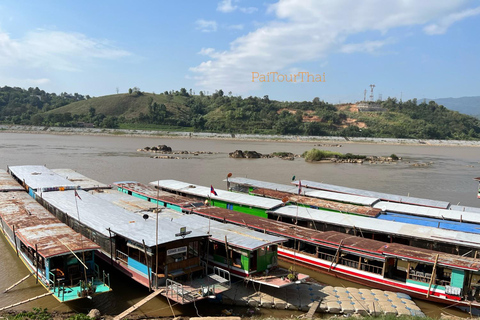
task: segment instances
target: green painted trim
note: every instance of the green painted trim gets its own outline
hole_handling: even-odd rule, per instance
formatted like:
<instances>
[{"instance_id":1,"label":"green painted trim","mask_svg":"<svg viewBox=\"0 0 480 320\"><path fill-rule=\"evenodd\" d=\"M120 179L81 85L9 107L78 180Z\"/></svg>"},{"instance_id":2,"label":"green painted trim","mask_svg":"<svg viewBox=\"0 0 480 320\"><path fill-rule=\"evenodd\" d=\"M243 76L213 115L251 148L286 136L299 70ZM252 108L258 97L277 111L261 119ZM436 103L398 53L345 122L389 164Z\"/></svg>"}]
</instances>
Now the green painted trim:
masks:
<instances>
[{"instance_id":1,"label":"green painted trim","mask_svg":"<svg viewBox=\"0 0 480 320\"><path fill-rule=\"evenodd\" d=\"M428 290L429 284L429 283L422 282L409 279L407 279L406 282L407 283L415 284L423 286L427 288ZM440 285L432 284L431 290L445 290L445 287Z\"/></svg>"}]
</instances>

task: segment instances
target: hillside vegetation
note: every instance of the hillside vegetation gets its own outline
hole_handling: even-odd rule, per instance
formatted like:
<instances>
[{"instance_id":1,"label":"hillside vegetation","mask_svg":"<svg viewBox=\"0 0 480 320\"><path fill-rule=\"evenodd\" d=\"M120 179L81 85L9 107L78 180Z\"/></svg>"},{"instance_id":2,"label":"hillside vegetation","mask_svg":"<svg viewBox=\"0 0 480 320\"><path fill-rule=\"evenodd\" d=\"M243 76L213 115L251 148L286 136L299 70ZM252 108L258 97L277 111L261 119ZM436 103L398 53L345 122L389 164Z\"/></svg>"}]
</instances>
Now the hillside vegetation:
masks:
<instances>
[{"instance_id":1,"label":"hillside vegetation","mask_svg":"<svg viewBox=\"0 0 480 320\"><path fill-rule=\"evenodd\" d=\"M76 94L49 94L37 88L25 90L20 88L2 87L0 91L0 122L16 124L54 126L91 126L111 128L146 129L219 132L235 134L239 133L324 136L413 138L422 139L454 139L467 140L480 138L480 119L449 110L433 101L418 103L415 99L403 102L390 98L385 101L376 101L378 111L365 111L353 104L333 105L316 98L312 101L294 102L285 102L270 100L268 96L243 98L239 96L225 95L221 89L211 95L193 95L183 88L179 91L171 91L158 94L141 92L138 88L129 89L129 93L92 98Z\"/></svg>"}]
</instances>

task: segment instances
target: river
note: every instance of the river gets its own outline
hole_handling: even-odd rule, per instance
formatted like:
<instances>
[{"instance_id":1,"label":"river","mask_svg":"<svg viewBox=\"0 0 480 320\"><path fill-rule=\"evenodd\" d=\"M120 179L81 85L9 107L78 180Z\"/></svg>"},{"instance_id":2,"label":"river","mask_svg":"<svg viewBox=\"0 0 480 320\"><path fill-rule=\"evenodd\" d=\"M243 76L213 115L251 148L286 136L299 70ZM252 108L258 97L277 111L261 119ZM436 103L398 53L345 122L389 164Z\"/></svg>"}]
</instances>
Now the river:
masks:
<instances>
[{"instance_id":1,"label":"river","mask_svg":"<svg viewBox=\"0 0 480 320\"><path fill-rule=\"evenodd\" d=\"M376 191L447 201L468 206L479 206L480 202L477 198L477 182L472 179L479 176L479 147L461 146L397 145L378 144L344 143L341 147L327 146L314 146L320 142L246 141L213 139L115 136L65 135L0 132L0 168L6 169L8 165L45 165L50 168L69 168L104 183L126 180L138 181L144 183L160 179L174 179L222 189L227 188L224 180L229 172L237 176L287 184L295 174L296 178ZM26 310L40 306L52 311L75 311L85 313L95 307L108 314L117 314L147 295L147 290L119 274L113 272L112 279L113 292L96 297L91 301L83 301L66 305L58 303L52 296L19 307L15 310ZM289 152L300 154L315 147L321 149L347 153L382 156L395 154L403 159L399 163L369 164L306 163L301 157L291 161L277 159L231 159L227 154L236 150L254 150L260 153ZM2 236L0 242L0 292L27 274L27 270L15 256L14 252ZM31 279L10 292L0 295L0 307L44 293L44 289ZM144 146L169 145L174 150L197 151L210 151L214 154L178 155L186 159L153 159L151 153L136 151ZM163 298L157 298L140 309L140 314L151 316L172 316L170 308ZM440 306L419 302L424 311L430 316L438 316L442 310ZM175 315L195 316L197 312L194 305L185 307L174 307ZM205 316L212 314L211 303L201 302L196 305L198 313ZM343 285L339 280L309 271L319 281L336 285ZM262 315L288 316L290 313L267 310L261 310ZM413 166L414 163L429 164L424 166ZM223 308L214 308L213 314ZM446 311L456 313L451 308Z\"/></svg>"}]
</instances>

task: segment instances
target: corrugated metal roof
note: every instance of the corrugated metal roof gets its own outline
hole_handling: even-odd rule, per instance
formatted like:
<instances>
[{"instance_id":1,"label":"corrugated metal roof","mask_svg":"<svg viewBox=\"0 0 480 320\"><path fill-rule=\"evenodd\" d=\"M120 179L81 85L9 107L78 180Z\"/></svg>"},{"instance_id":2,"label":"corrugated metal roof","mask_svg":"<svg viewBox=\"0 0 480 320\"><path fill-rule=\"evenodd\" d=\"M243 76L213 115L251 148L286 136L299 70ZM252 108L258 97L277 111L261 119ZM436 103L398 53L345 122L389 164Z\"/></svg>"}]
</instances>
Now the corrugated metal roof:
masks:
<instances>
[{"instance_id":1,"label":"corrugated metal roof","mask_svg":"<svg viewBox=\"0 0 480 320\"><path fill-rule=\"evenodd\" d=\"M0 192L15 191L24 191L24 189L18 182L13 179L13 177L4 170L0 170Z\"/></svg>"},{"instance_id":2,"label":"corrugated metal roof","mask_svg":"<svg viewBox=\"0 0 480 320\"><path fill-rule=\"evenodd\" d=\"M419 216L415 216L401 213L389 213L378 216L378 219L385 220L401 222L405 223L438 228L443 229L459 231L480 234L480 225L472 223L464 222L460 222L448 220L444 220L432 218Z\"/></svg>"},{"instance_id":3,"label":"corrugated metal roof","mask_svg":"<svg viewBox=\"0 0 480 320\"><path fill-rule=\"evenodd\" d=\"M352 215L346 215L329 211L320 210L302 207L292 206L284 206L269 212L280 215L301 219L351 228L355 228L379 233L396 235L408 238L422 239L439 242L455 244L476 248L480 248L480 235L468 233L415 225L404 223L382 220L371 218Z\"/></svg>"},{"instance_id":4,"label":"corrugated metal roof","mask_svg":"<svg viewBox=\"0 0 480 320\"><path fill-rule=\"evenodd\" d=\"M242 213L236 213L226 209L210 207L201 207L192 211L203 216L208 216L218 220L224 220L228 222L247 226L254 229L281 235L290 238L295 238L310 243L331 246L338 248L339 244L342 243L342 247L365 252L377 255L381 253L391 255L408 258L414 260L434 263L436 254L439 254L438 264L448 266L454 266L476 270L480 269L478 260L476 259L449 254L426 249L422 249L401 244L388 244L380 241L358 237L343 233L332 231L323 232L278 221L266 219Z\"/></svg>"},{"instance_id":5,"label":"corrugated metal roof","mask_svg":"<svg viewBox=\"0 0 480 320\"><path fill-rule=\"evenodd\" d=\"M45 193L42 195L44 200L76 220L80 217L80 222L102 234L109 237L108 227L114 232L141 244L144 239L146 246L151 247L156 245L155 232L156 223L154 218L145 220L139 215L119 207L109 202L80 189L78 193L81 199L75 200L74 191L58 191ZM159 221L158 243L161 244L178 240L179 238L174 235L185 225L180 225L167 219ZM184 238L204 237L207 234L194 231ZM76 202L78 205L78 213L76 207Z\"/></svg>"},{"instance_id":6,"label":"corrugated metal roof","mask_svg":"<svg viewBox=\"0 0 480 320\"><path fill-rule=\"evenodd\" d=\"M336 192L347 194L351 194L371 197L378 198L383 200L403 203L408 204L414 204L424 206L434 207L441 208L448 208L450 204L449 202L434 200L405 196L396 195L364 190L345 187L322 183L306 180L301 180L302 186L305 186L311 188ZM298 181L294 181L293 184L298 185Z\"/></svg>"},{"instance_id":7,"label":"corrugated metal roof","mask_svg":"<svg viewBox=\"0 0 480 320\"><path fill-rule=\"evenodd\" d=\"M112 187L110 186L87 177L71 169L52 169L51 171L66 179L79 186L82 190L101 189L109 189Z\"/></svg>"},{"instance_id":8,"label":"corrugated metal roof","mask_svg":"<svg viewBox=\"0 0 480 320\"><path fill-rule=\"evenodd\" d=\"M44 191L42 192L51 191L49 189L62 187L66 189L74 189L78 188L78 185L60 176L44 166L32 165L26 166L11 166L8 168L20 181L25 181L26 185L33 189L37 191Z\"/></svg>"},{"instance_id":9,"label":"corrugated metal roof","mask_svg":"<svg viewBox=\"0 0 480 320\"><path fill-rule=\"evenodd\" d=\"M134 212L139 211L150 211L156 208L157 206L156 204L139 198L127 195L119 191L115 190L106 189L100 190L93 190L89 191L89 193L114 204L126 210Z\"/></svg>"},{"instance_id":10,"label":"corrugated metal roof","mask_svg":"<svg viewBox=\"0 0 480 320\"><path fill-rule=\"evenodd\" d=\"M252 250L268 245L283 242L287 240L279 237L261 233L242 227L229 224L220 223L216 221L212 221L207 218L182 213L168 209L162 208L163 209L159 214L159 219L172 221L203 233L209 233L216 241L225 242L225 236L227 236L227 240L230 245L247 249ZM156 204L128 195L122 193L117 191L116 193L112 192L104 193L92 193L96 196L123 207L121 204L131 199L136 199L135 202L148 204L149 207L155 208ZM141 215L145 213L149 214L154 221L156 214L151 212L138 211L137 213Z\"/></svg>"},{"instance_id":11,"label":"corrugated metal roof","mask_svg":"<svg viewBox=\"0 0 480 320\"><path fill-rule=\"evenodd\" d=\"M164 218L170 219L173 221L180 224L187 225L194 229L202 232L209 233L214 240L225 243L225 238L230 245L243 248L250 250L254 250L264 246L284 242L288 239L262 233L243 227L231 224L226 224L203 217L197 215L180 213L169 209L165 209L158 215Z\"/></svg>"},{"instance_id":12,"label":"corrugated metal roof","mask_svg":"<svg viewBox=\"0 0 480 320\"><path fill-rule=\"evenodd\" d=\"M250 192L255 195L278 199L288 198L288 201L293 203L307 205L312 207L316 207L340 212L345 213L355 214L373 217L376 217L380 214L381 210L372 207L362 206L337 202L315 198L292 194L284 192L269 189L257 188Z\"/></svg>"},{"instance_id":13,"label":"corrugated metal roof","mask_svg":"<svg viewBox=\"0 0 480 320\"><path fill-rule=\"evenodd\" d=\"M427 262L431 264L435 263L436 256L438 253L438 264L440 265L452 267L459 267L476 271L480 270L480 261L477 259L450 254L448 254L420 248L408 246L396 243L389 243L382 247L381 250L384 254L395 256L403 256L410 259Z\"/></svg>"},{"instance_id":14,"label":"corrugated metal roof","mask_svg":"<svg viewBox=\"0 0 480 320\"><path fill-rule=\"evenodd\" d=\"M317 198L330 200L335 201L355 204L359 205L370 206L379 201L380 199L375 197L361 196L346 194L333 192L322 190L316 190L305 188L309 191L302 192L307 196Z\"/></svg>"},{"instance_id":15,"label":"corrugated metal roof","mask_svg":"<svg viewBox=\"0 0 480 320\"><path fill-rule=\"evenodd\" d=\"M341 202L362 205L366 205L370 206L379 200L379 198L375 198L363 196L352 195L335 192L332 192L312 189L305 187L302 182L302 187L301 194L310 197ZM227 179L232 183L251 187L262 188L286 192L293 194L298 194L298 186L287 185L267 182L247 178L237 177Z\"/></svg>"},{"instance_id":16,"label":"corrugated metal roof","mask_svg":"<svg viewBox=\"0 0 480 320\"><path fill-rule=\"evenodd\" d=\"M151 199L158 199L165 202L177 205L183 208L194 206L204 205L203 203L199 203L199 201L194 199L182 196L168 192L159 190L153 186L149 186L136 182L129 181L127 182L116 182L112 184L116 186L133 192L134 192Z\"/></svg>"},{"instance_id":17,"label":"corrugated metal roof","mask_svg":"<svg viewBox=\"0 0 480 320\"><path fill-rule=\"evenodd\" d=\"M70 253L69 247L74 252L100 248L99 246L62 223L32 198L24 191L20 192L4 192L0 193L0 214L4 223L5 223L11 228L15 227L17 234L26 245L30 245L34 249L37 244L39 254L46 258L48 257Z\"/></svg>"},{"instance_id":18,"label":"corrugated metal roof","mask_svg":"<svg viewBox=\"0 0 480 320\"><path fill-rule=\"evenodd\" d=\"M158 185L162 188L173 191L179 192L203 198L208 198L238 204L265 209L271 209L283 204L282 201L266 198L261 198L245 194L232 192L214 188L218 195L216 196L211 192L210 187L205 187L174 180L161 180L148 183L154 187Z\"/></svg>"},{"instance_id":19,"label":"corrugated metal roof","mask_svg":"<svg viewBox=\"0 0 480 320\"><path fill-rule=\"evenodd\" d=\"M480 213L480 208L476 207L463 206L459 205L452 205L448 208L451 210L459 211L464 212L469 212Z\"/></svg>"},{"instance_id":20,"label":"corrugated metal roof","mask_svg":"<svg viewBox=\"0 0 480 320\"><path fill-rule=\"evenodd\" d=\"M480 214L472 212L467 212L445 209L440 209L436 208L426 207L396 203L382 201L374 205L374 207L382 210L382 211L402 213L433 218L445 220L460 221L475 223L480 223Z\"/></svg>"}]
</instances>

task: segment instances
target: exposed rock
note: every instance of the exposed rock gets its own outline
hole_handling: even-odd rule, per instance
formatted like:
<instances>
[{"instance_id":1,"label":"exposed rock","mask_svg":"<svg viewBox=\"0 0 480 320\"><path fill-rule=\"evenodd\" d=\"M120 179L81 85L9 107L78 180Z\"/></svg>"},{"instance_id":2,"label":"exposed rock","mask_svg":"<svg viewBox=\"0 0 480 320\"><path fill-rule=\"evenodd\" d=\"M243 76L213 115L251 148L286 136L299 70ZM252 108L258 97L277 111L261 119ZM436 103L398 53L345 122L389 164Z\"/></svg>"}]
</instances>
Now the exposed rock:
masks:
<instances>
[{"instance_id":1,"label":"exposed rock","mask_svg":"<svg viewBox=\"0 0 480 320\"><path fill-rule=\"evenodd\" d=\"M245 151L244 156L245 154L245 158L261 158L262 156L263 155L255 151Z\"/></svg>"},{"instance_id":2,"label":"exposed rock","mask_svg":"<svg viewBox=\"0 0 480 320\"><path fill-rule=\"evenodd\" d=\"M100 311L97 309L93 309L86 315L89 317L93 319L100 319L101 315Z\"/></svg>"},{"instance_id":3,"label":"exposed rock","mask_svg":"<svg viewBox=\"0 0 480 320\"><path fill-rule=\"evenodd\" d=\"M164 145L158 145L158 147L157 147L159 151L168 152L172 152L172 148L168 146Z\"/></svg>"},{"instance_id":4,"label":"exposed rock","mask_svg":"<svg viewBox=\"0 0 480 320\"><path fill-rule=\"evenodd\" d=\"M244 151L238 150L235 151L231 153L229 153L229 157L234 158L245 158L245 156L243 152Z\"/></svg>"}]
</instances>

